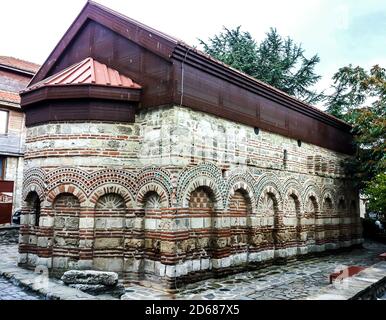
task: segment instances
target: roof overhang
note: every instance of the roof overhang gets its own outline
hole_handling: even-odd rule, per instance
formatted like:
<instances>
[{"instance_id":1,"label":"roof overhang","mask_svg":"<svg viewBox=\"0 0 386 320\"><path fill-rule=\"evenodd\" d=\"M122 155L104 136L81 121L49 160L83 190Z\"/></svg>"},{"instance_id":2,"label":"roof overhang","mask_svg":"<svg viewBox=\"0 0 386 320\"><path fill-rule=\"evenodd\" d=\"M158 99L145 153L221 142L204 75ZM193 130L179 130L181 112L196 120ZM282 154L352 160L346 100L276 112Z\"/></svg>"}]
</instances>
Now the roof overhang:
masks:
<instances>
[{"instance_id":1,"label":"roof overhang","mask_svg":"<svg viewBox=\"0 0 386 320\"><path fill-rule=\"evenodd\" d=\"M352 137L350 125L267 84L253 78L176 39L92 1L88 1L85 6L32 80L27 90L21 94L22 107L28 107L37 102L56 100L63 104L65 99L78 98L116 99L122 101L139 101L140 89L134 88L115 92L111 85L107 88L95 87L95 84L81 84L67 83L65 88L59 87L65 84L45 83L43 87L39 87L39 83L49 79L51 75L90 55L104 63L114 65L121 73L131 77L143 85L141 93L141 108L153 107L177 104L197 110L280 134L344 153L352 153ZM110 40L123 38L127 40L122 42L143 48L145 57L156 55L158 59L132 59L140 66L135 69L123 59L119 48L108 42L99 34L94 32L97 28L104 29ZM148 61L152 61L151 68L153 74L147 75L141 68ZM113 48L114 52L107 58L103 48ZM97 35L105 47L93 42ZM202 90L204 79L211 85ZM75 44L83 49L78 51ZM184 85L191 90L184 90Z\"/></svg>"},{"instance_id":2,"label":"roof overhang","mask_svg":"<svg viewBox=\"0 0 386 320\"><path fill-rule=\"evenodd\" d=\"M140 100L140 89L131 89L116 87L108 87L99 85L85 84L80 84L76 85L57 85L40 87L34 90L21 93L21 107L24 108L30 105L47 100L83 99L87 98L122 101L139 102Z\"/></svg>"},{"instance_id":3,"label":"roof overhang","mask_svg":"<svg viewBox=\"0 0 386 320\"><path fill-rule=\"evenodd\" d=\"M88 20L93 20L109 28L129 40L137 42L148 50L167 60L175 59L194 66L197 68L202 68L207 72L211 73L217 77L225 79L238 85L246 88L251 91L265 96L269 99L275 99L295 110L322 121L323 122L346 131L350 131L351 127L349 124L337 118L299 100L265 83L247 75L239 71L188 45L184 42L143 24L93 1L88 1L73 23L59 42L46 61L31 81L30 85L35 84L43 79L47 75L63 53L65 49ZM141 29L141 38L138 38L138 30Z\"/></svg>"},{"instance_id":4,"label":"roof overhang","mask_svg":"<svg viewBox=\"0 0 386 320\"><path fill-rule=\"evenodd\" d=\"M141 86L125 76L120 74L117 70L111 68L89 57L31 86L20 92L22 108L44 101L51 100L76 99L98 99L135 102L140 102Z\"/></svg>"}]
</instances>

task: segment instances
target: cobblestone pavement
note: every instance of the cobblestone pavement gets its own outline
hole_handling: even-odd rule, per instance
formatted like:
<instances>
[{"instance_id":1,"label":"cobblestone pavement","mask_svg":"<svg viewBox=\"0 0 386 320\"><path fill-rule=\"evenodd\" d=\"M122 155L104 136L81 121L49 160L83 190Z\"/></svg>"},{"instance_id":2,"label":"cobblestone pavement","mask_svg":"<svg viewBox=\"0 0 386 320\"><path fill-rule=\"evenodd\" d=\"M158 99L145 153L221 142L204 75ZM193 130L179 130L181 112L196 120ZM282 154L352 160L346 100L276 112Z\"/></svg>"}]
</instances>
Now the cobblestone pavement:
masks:
<instances>
[{"instance_id":1,"label":"cobblestone pavement","mask_svg":"<svg viewBox=\"0 0 386 320\"><path fill-rule=\"evenodd\" d=\"M386 244L382 244L366 241L364 248L352 250L348 252L332 254L322 257L293 262L286 265L277 265L265 268L257 271L247 272L229 276L221 279L212 279L185 286L176 295L167 295L152 289L135 286L128 288L125 299L200 299L209 300L216 299L220 300L224 299L229 300L235 299L250 300L295 300L304 299L319 292L321 288L329 284L328 276L340 266L345 266L354 265L367 267L379 261L378 257L379 253L386 252Z\"/></svg>"},{"instance_id":2,"label":"cobblestone pavement","mask_svg":"<svg viewBox=\"0 0 386 320\"><path fill-rule=\"evenodd\" d=\"M0 277L0 300L39 300L43 298L38 295L33 293L18 286L14 284L10 281L1 276ZM9 247L13 252L15 249L18 237L18 232L17 228L12 230L0 230L0 245ZM6 254L8 257L8 250L5 250L2 246L0 253L0 259L4 259Z\"/></svg>"},{"instance_id":3,"label":"cobblestone pavement","mask_svg":"<svg viewBox=\"0 0 386 320\"><path fill-rule=\"evenodd\" d=\"M378 255L386 250L386 245L370 241L366 241L363 248L328 255L321 257L297 261L284 265L276 265L255 271L245 272L219 279L211 279L181 287L175 295L137 285L127 287L124 299L200 299L209 300L216 299L271 300L289 300L304 299L319 292L321 288L329 284L328 275L341 266L355 265L360 266L369 266L379 261ZM16 286L0 276L0 299L39 299L39 297ZM0 259L16 262L17 256L16 235L3 237L0 230ZM386 299L385 295L379 299Z\"/></svg>"},{"instance_id":4,"label":"cobblestone pavement","mask_svg":"<svg viewBox=\"0 0 386 320\"><path fill-rule=\"evenodd\" d=\"M42 300L43 298L31 292L24 290L18 286L13 284L8 280L0 276L0 300Z\"/></svg>"},{"instance_id":5,"label":"cobblestone pavement","mask_svg":"<svg viewBox=\"0 0 386 320\"><path fill-rule=\"evenodd\" d=\"M17 244L18 242L19 230L17 229L3 229L5 230L0 229L0 245Z\"/></svg>"}]
</instances>

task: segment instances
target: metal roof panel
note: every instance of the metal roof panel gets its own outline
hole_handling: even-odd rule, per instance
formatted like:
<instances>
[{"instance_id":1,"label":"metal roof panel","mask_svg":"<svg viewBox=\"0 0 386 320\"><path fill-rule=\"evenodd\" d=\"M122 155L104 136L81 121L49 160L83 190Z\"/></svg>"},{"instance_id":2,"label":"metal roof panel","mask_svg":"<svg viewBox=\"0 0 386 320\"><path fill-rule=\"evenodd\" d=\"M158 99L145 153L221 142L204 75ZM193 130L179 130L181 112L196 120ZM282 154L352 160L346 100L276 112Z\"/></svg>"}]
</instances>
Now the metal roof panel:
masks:
<instances>
[{"instance_id":1,"label":"metal roof panel","mask_svg":"<svg viewBox=\"0 0 386 320\"><path fill-rule=\"evenodd\" d=\"M96 85L118 87L132 89L141 89L140 85L134 82L129 78L121 74L116 70L111 68L106 65L101 63L90 57L89 57L73 65L46 79L39 82L32 86L26 89L21 93L32 91L39 88L47 86L64 85L94 84Z\"/></svg>"}]
</instances>

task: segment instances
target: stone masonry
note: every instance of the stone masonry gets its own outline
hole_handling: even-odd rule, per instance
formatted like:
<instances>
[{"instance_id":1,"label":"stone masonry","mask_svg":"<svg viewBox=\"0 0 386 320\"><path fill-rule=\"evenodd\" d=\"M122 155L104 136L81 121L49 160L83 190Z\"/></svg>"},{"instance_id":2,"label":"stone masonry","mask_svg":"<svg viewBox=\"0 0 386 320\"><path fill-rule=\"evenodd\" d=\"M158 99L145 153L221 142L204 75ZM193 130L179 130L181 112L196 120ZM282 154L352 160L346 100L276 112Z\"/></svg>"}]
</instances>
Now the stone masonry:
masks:
<instances>
[{"instance_id":1,"label":"stone masonry","mask_svg":"<svg viewBox=\"0 0 386 320\"><path fill-rule=\"evenodd\" d=\"M358 193L344 174L342 164L348 156L337 152L180 106L145 109L138 111L134 123L91 121L57 121L27 127L23 197L24 202L19 250L20 254L19 264L31 268L40 265L46 266L57 276L70 269L92 269L118 272L127 282L150 282L155 286L174 287L177 282L188 282L220 274L225 274L268 263L278 259L287 259L302 255L355 245L362 243L358 206Z\"/></svg>"}]
</instances>

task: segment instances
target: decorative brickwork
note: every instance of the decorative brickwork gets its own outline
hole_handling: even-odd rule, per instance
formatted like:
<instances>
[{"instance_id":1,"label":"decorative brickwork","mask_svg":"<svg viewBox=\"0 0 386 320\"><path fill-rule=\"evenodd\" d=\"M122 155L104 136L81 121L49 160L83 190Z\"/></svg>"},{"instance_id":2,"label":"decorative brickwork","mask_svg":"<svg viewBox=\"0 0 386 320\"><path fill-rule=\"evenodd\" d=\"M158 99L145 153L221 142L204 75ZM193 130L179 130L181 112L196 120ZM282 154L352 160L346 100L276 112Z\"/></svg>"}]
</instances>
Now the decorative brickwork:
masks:
<instances>
[{"instance_id":1,"label":"decorative brickwork","mask_svg":"<svg viewBox=\"0 0 386 320\"><path fill-rule=\"evenodd\" d=\"M358 197L355 189L344 174L335 170L347 156L305 143L300 148L295 140L261 130L256 134L253 128L181 107L167 107L139 111L134 124L101 122L54 122L28 128L23 193L24 203L20 242L20 264L29 267L45 265L58 274L70 269L92 269L118 271L126 281L150 281L151 285L174 286L177 280L190 282L209 276L232 272L280 258L285 258L358 244L362 241L358 209ZM317 170L310 164L319 153L328 167ZM40 206L39 226L35 225L38 202ZM286 150L286 166L283 168L283 150Z\"/></svg>"}]
</instances>

